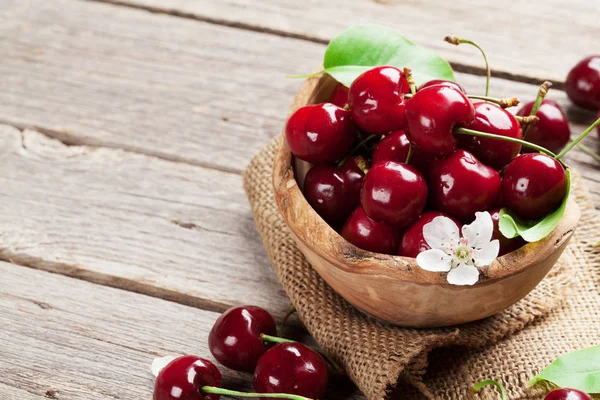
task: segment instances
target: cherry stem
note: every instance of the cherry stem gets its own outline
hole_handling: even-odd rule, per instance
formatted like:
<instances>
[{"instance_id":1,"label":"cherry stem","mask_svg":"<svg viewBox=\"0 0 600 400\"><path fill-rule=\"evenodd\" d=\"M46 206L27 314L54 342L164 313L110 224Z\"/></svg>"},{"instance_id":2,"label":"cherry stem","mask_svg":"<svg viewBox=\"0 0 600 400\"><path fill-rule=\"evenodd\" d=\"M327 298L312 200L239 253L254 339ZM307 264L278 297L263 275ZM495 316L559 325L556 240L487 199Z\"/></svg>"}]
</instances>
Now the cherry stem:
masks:
<instances>
[{"instance_id":1,"label":"cherry stem","mask_svg":"<svg viewBox=\"0 0 600 400\"><path fill-rule=\"evenodd\" d=\"M274 393L248 393L225 389L219 387L209 386L202 386L200 390L204 393L222 395L240 397L267 398L277 398L295 400L314 400L309 398L302 396L292 394Z\"/></svg>"},{"instance_id":2,"label":"cherry stem","mask_svg":"<svg viewBox=\"0 0 600 400\"><path fill-rule=\"evenodd\" d=\"M520 103L519 99L515 97L500 98L496 98L487 96L473 95L467 95L468 98L475 99L486 100L484 101L492 102L499 105L500 107L505 108L516 106Z\"/></svg>"},{"instance_id":3,"label":"cherry stem","mask_svg":"<svg viewBox=\"0 0 600 400\"><path fill-rule=\"evenodd\" d=\"M555 158L557 157L554 153L547 149L541 146L522 140L510 137L499 135L482 132L465 128L459 127L454 130L455 133L482 137L521 144L523 146L529 147L551 156Z\"/></svg>"},{"instance_id":4,"label":"cherry stem","mask_svg":"<svg viewBox=\"0 0 600 400\"><path fill-rule=\"evenodd\" d=\"M480 382L472 386L473 392L475 393L479 392L482 388L489 385L493 385L497 387L500 391L501 395L501 400L506 400L506 393L504 388L500 383L495 380L487 380Z\"/></svg>"},{"instance_id":5,"label":"cherry stem","mask_svg":"<svg viewBox=\"0 0 600 400\"><path fill-rule=\"evenodd\" d=\"M412 96L413 95L416 93L416 86L412 73L411 69L407 67L403 67L405 68L403 69L405 77L407 80L408 81Z\"/></svg>"},{"instance_id":6,"label":"cherry stem","mask_svg":"<svg viewBox=\"0 0 600 400\"><path fill-rule=\"evenodd\" d=\"M530 116L535 116L537 112L549 90L552 85L552 83L548 81L544 81L538 90L538 94L530 112ZM526 139L527 132L529 127L527 125L523 131L523 138Z\"/></svg>"},{"instance_id":7,"label":"cherry stem","mask_svg":"<svg viewBox=\"0 0 600 400\"><path fill-rule=\"evenodd\" d=\"M413 149L412 145L409 145L409 147L407 155L405 162L405 164L408 164L410 161L412 155Z\"/></svg>"},{"instance_id":8,"label":"cherry stem","mask_svg":"<svg viewBox=\"0 0 600 400\"><path fill-rule=\"evenodd\" d=\"M378 136L379 135L369 135L369 136L360 142L349 152L347 156L342 159L338 164L338 167L342 167L349 158L361 147L370 141L374 138Z\"/></svg>"},{"instance_id":9,"label":"cherry stem","mask_svg":"<svg viewBox=\"0 0 600 400\"><path fill-rule=\"evenodd\" d=\"M600 126L600 119L599 117L596 121L585 130L576 138L572 141L557 155L554 158L558 160L574 147L579 144L579 142L585 138L590 132L598 126Z\"/></svg>"},{"instance_id":10,"label":"cherry stem","mask_svg":"<svg viewBox=\"0 0 600 400\"><path fill-rule=\"evenodd\" d=\"M457 37L453 35L449 35L444 38L445 41L451 44L457 45L462 44L469 44L477 48L481 53L484 59L486 67L486 86L485 95L488 96L489 94L489 89L491 77L491 72L488 60L485 51L476 43L471 40Z\"/></svg>"},{"instance_id":11,"label":"cherry stem","mask_svg":"<svg viewBox=\"0 0 600 400\"><path fill-rule=\"evenodd\" d=\"M299 75L287 75L286 78L293 79L297 79L310 78L318 76L323 74L324 72L325 74L325 70L323 70L309 74Z\"/></svg>"},{"instance_id":12,"label":"cherry stem","mask_svg":"<svg viewBox=\"0 0 600 400\"><path fill-rule=\"evenodd\" d=\"M536 115L530 116L532 115L526 116L522 116L514 115L515 119L522 125L530 125L535 124L539 121L539 117L535 116Z\"/></svg>"},{"instance_id":13,"label":"cherry stem","mask_svg":"<svg viewBox=\"0 0 600 400\"><path fill-rule=\"evenodd\" d=\"M600 155L594 152L593 150L586 146L582 143L578 143L577 146L581 151L595 159L596 161L600 162Z\"/></svg>"}]
</instances>

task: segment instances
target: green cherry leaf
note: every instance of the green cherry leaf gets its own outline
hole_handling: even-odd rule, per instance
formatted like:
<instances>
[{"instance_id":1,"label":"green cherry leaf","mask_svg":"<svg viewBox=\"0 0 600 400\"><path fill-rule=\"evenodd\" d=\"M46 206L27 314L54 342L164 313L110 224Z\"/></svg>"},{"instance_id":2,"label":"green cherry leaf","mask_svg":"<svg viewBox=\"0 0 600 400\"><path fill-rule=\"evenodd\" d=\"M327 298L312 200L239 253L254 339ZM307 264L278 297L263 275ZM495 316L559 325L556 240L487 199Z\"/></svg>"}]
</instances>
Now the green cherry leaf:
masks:
<instances>
[{"instance_id":1,"label":"green cherry leaf","mask_svg":"<svg viewBox=\"0 0 600 400\"><path fill-rule=\"evenodd\" d=\"M325 54L324 61L325 72L346 86L350 86L354 79L364 72L376 66L390 65L401 69L407 67L411 69L417 86L433 79L442 79L456 81L453 72L449 64L434 52L425 48L418 46L391 28L379 25L368 24L366 25L357 25L346 30L330 42Z\"/></svg>"},{"instance_id":2,"label":"green cherry leaf","mask_svg":"<svg viewBox=\"0 0 600 400\"><path fill-rule=\"evenodd\" d=\"M520 236L527 242L535 242L540 240L549 235L555 228L563 217L566 207L570 191L571 181L570 169L566 169L567 183L567 194L558 208L547 216L538 221L525 221L510 213L508 209L504 208L500 211L499 218L499 228L501 233L508 238L512 238Z\"/></svg>"},{"instance_id":3,"label":"green cherry leaf","mask_svg":"<svg viewBox=\"0 0 600 400\"><path fill-rule=\"evenodd\" d=\"M600 394L600 346L594 346L569 353L559 357L529 382L530 387L541 381L547 381L559 387L577 389L590 394Z\"/></svg>"}]
</instances>

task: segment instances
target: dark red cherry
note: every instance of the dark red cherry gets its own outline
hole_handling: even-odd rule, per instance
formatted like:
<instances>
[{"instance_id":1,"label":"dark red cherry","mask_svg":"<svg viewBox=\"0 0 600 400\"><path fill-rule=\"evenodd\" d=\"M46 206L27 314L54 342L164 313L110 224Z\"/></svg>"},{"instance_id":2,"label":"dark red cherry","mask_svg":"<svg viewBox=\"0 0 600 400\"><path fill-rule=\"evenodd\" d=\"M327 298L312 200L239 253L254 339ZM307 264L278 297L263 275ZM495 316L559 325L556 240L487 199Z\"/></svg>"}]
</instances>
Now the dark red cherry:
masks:
<instances>
[{"instance_id":1,"label":"dark red cherry","mask_svg":"<svg viewBox=\"0 0 600 400\"><path fill-rule=\"evenodd\" d=\"M410 144L403 130L399 130L391 133L383 138L376 146L372 156L372 160L373 164L388 161L392 161L404 163L406 160L410 146Z\"/></svg>"},{"instance_id":2,"label":"dark red cherry","mask_svg":"<svg viewBox=\"0 0 600 400\"><path fill-rule=\"evenodd\" d=\"M554 101L544 99L536 114L539 120L536 124L530 126L527 131L525 139L529 142L537 144L553 152L557 153L561 151L569 141L571 133L567 119L561 107ZM522 116L529 116L535 102L529 102L518 111L517 115ZM532 148L523 147L523 152L535 152Z\"/></svg>"},{"instance_id":3,"label":"dark red cherry","mask_svg":"<svg viewBox=\"0 0 600 400\"><path fill-rule=\"evenodd\" d=\"M499 240L500 246L499 256L501 256L516 250L527 243L520 237L511 238L507 238L500 232L499 227L499 215L500 209L497 209L490 212L494 226L492 238Z\"/></svg>"},{"instance_id":4,"label":"dark red cherry","mask_svg":"<svg viewBox=\"0 0 600 400\"><path fill-rule=\"evenodd\" d=\"M345 196L345 186L342 171L338 168L334 166L324 165L316 165L310 169L305 178L303 189L304 194L308 202L319 215L327 222L331 224L335 224L343 222L355 208L360 198L357 197L355 202Z\"/></svg>"},{"instance_id":5,"label":"dark red cherry","mask_svg":"<svg viewBox=\"0 0 600 400\"><path fill-rule=\"evenodd\" d=\"M434 209L450 215L463 222L469 222L473 220L475 212L489 210L496 207L500 190L501 180L497 171L490 167L485 165L470 153L459 148L447 158L434 161L429 176L430 201Z\"/></svg>"},{"instance_id":6,"label":"dark red cherry","mask_svg":"<svg viewBox=\"0 0 600 400\"><path fill-rule=\"evenodd\" d=\"M409 165L390 161L373 165L364 179L361 190L361 205L368 216L375 220L399 227L403 227L415 221L422 212L426 204L428 191L426 182L423 176L415 167Z\"/></svg>"},{"instance_id":7,"label":"dark red cherry","mask_svg":"<svg viewBox=\"0 0 600 400\"><path fill-rule=\"evenodd\" d=\"M438 79L434 79L424 83L417 89L420 90L426 87L435 86L441 85L442 86L452 87L466 94L465 90L462 86L455 82L447 80Z\"/></svg>"},{"instance_id":8,"label":"dark red cherry","mask_svg":"<svg viewBox=\"0 0 600 400\"><path fill-rule=\"evenodd\" d=\"M598 126L597 129L598 136L600 136L600 126ZM600 118L600 112L599 110L597 117L598 118Z\"/></svg>"},{"instance_id":9,"label":"dark red cherry","mask_svg":"<svg viewBox=\"0 0 600 400\"><path fill-rule=\"evenodd\" d=\"M314 164L329 163L342 158L351 148L357 135L356 130L351 121L349 111L329 103L304 106L297 110L288 120L285 131L287 142L291 151L296 157Z\"/></svg>"},{"instance_id":10,"label":"dark red cherry","mask_svg":"<svg viewBox=\"0 0 600 400\"><path fill-rule=\"evenodd\" d=\"M261 334L275 336L277 333L274 318L265 310L256 306L242 306L229 309L217 319L209 335L209 349L217 361L229 368L240 371L253 371L257 361L267 348L262 339Z\"/></svg>"},{"instance_id":11,"label":"dark red cherry","mask_svg":"<svg viewBox=\"0 0 600 400\"><path fill-rule=\"evenodd\" d=\"M414 223L407 228L402 238L400 246L398 250L398 255L408 257L416 257L421 252L430 249L430 247L425 240L423 236L423 227L428 223L438 216L450 218L456 225L459 232L462 226L458 221L451 217L442 213L434 211L427 211Z\"/></svg>"},{"instance_id":12,"label":"dark red cherry","mask_svg":"<svg viewBox=\"0 0 600 400\"><path fill-rule=\"evenodd\" d=\"M348 105L348 95L349 89L344 85L340 83L337 83L330 97L329 102L339 107L343 108Z\"/></svg>"},{"instance_id":13,"label":"dark red cherry","mask_svg":"<svg viewBox=\"0 0 600 400\"><path fill-rule=\"evenodd\" d=\"M358 247L364 250L378 253L391 254L395 254L401 239L401 231L397 228L374 220L367 216L361 206L358 206L345 223L341 231L341 235L349 242Z\"/></svg>"},{"instance_id":14,"label":"dark red cherry","mask_svg":"<svg viewBox=\"0 0 600 400\"><path fill-rule=\"evenodd\" d=\"M344 164L341 168L341 172L344 183L344 188L345 204L349 203L353 204L351 211L360 203L360 192L363 179L368 168L368 162L361 156L351 156Z\"/></svg>"},{"instance_id":15,"label":"dark red cherry","mask_svg":"<svg viewBox=\"0 0 600 400\"><path fill-rule=\"evenodd\" d=\"M416 93L407 103L406 110L407 136L411 143L422 150L437 156L442 156L452 153L456 146L453 130L455 126L467 126L474 118L474 107L464 93L452 87L437 85L424 88Z\"/></svg>"},{"instance_id":16,"label":"dark red cherry","mask_svg":"<svg viewBox=\"0 0 600 400\"><path fill-rule=\"evenodd\" d=\"M502 199L505 205L519 217L526 220L536 220L543 217L560 205L567 193L567 179L565 170L559 162L547 155L535 153L518 155L505 169L502 179Z\"/></svg>"},{"instance_id":17,"label":"dark red cherry","mask_svg":"<svg viewBox=\"0 0 600 400\"><path fill-rule=\"evenodd\" d=\"M405 123L404 114L406 104L402 95L410 92L410 86L403 72L397 68L388 66L374 68L363 73L350 85L348 100L353 121L365 132L382 135L403 128Z\"/></svg>"},{"instance_id":18,"label":"dark red cherry","mask_svg":"<svg viewBox=\"0 0 600 400\"><path fill-rule=\"evenodd\" d=\"M205 394L200 389L204 386L220 387L221 381L221 374L217 367L211 362L205 359L195 356L190 355L177 358L171 362L161 370L156 379L153 397L153 400L218 400L221 396L217 394Z\"/></svg>"},{"instance_id":19,"label":"dark red cherry","mask_svg":"<svg viewBox=\"0 0 600 400\"><path fill-rule=\"evenodd\" d=\"M581 391L575 389L559 388L561 389L556 389L552 391L546 395L545 400L594 400L591 396Z\"/></svg>"},{"instance_id":20,"label":"dark red cherry","mask_svg":"<svg viewBox=\"0 0 600 400\"><path fill-rule=\"evenodd\" d=\"M321 355L300 343L281 343L268 350L258 361L254 375L254 388L256 392L265 393L283 393L299 395L314 399L323 399L327 390L328 380L328 367Z\"/></svg>"},{"instance_id":21,"label":"dark red cherry","mask_svg":"<svg viewBox=\"0 0 600 400\"><path fill-rule=\"evenodd\" d=\"M576 104L584 108L596 111L600 108L600 55L593 55L582 60L572 68L567 77L565 84L565 89L570 99Z\"/></svg>"},{"instance_id":22,"label":"dark red cherry","mask_svg":"<svg viewBox=\"0 0 600 400\"><path fill-rule=\"evenodd\" d=\"M521 151L521 144L475 136L460 135L459 142L460 147L472 153L481 162L498 170L502 169L506 165ZM474 103L475 113L475 118L468 128L483 132L512 138L521 139L523 138L521 126L514 116L496 104L484 102Z\"/></svg>"}]
</instances>

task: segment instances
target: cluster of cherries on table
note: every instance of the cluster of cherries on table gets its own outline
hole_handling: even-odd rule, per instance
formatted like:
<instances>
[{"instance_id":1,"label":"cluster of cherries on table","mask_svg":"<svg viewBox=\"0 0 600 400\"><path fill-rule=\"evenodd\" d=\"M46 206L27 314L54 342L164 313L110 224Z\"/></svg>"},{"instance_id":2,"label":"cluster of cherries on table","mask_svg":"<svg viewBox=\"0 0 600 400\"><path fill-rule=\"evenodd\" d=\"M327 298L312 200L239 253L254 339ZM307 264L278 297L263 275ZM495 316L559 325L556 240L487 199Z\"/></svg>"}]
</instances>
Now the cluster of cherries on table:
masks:
<instances>
[{"instance_id":1,"label":"cluster of cherries on table","mask_svg":"<svg viewBox=\"0 0 600 400\"><path fill-rule=\"evenodd\" d=\"M507 239L498 230L499 210L505 207L522 220L538 220L557 208L567 193L568 184L565 169L561 163L549 155L533 152L519 143L471 135L472 131L496 135L511 139L523 139L523 129L518 119L496 103L485 101L472 102L460 85L450 81L436 80L425 83L412 94L408 71L389 66L375 67L362 74L347 88L340 84L336 86L328 102L304 106L290 116L285 131L288 146L296 157L313 165L304 178L303 189L305 197L318 214L352 244L369 251L412 257L429 248L423 237L423 226L440 215L451 218L458 226L473 221L476 211L489 211L495 223L494 239L500 240L500 255L510 252L525 244L520 238ZM553 152L561 150L569 141L570 131L565 115L554 101L544 100L537 113L537 123L528 127L526 140ZM528 116L533 106L533 101L522 108L517 115Z\"/></svg>"}]
</instances>

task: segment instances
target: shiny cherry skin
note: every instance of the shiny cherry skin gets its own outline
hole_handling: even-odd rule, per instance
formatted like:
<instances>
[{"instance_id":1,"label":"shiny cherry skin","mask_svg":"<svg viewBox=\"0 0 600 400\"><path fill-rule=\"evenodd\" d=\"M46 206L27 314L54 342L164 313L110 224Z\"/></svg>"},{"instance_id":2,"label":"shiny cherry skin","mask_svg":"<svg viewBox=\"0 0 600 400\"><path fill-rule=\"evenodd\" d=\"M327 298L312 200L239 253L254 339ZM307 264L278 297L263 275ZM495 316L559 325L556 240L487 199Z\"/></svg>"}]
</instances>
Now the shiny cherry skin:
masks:
<instances>
[{"instance_id":1,"label":"shiny cherry skin","mask_svg":"<svg viewBox=\"0 0 600 400\"><path fill-rule=\"evenodd\" d=\"M353 156L347 159L341 168L341 172L344 183L344 189L345 203L352 203L352 208L346 216L348 216L360 202L360 193L363 179L364 179L366 171L368 171L368 163L366 159L361 156Z\"/></svg>"},{"instance_id":2,"label":"shiny cherry skin","mask_svg":"<svg viewBox=\"0 0 600 400\"><path fill-rule=\"evenodd\" d=\"M277 334L275 321L268 311L256 306L242 306L229 309L218 318L210 332L208 341L210 351L217 361L223 365L234 370L250 372L254 370L257 360L263 355L267 348L261 337L261 334L276 336Z\"/></svg>"},{"instance_id":3,"label":"shiny cherry skin","mask_svg":"<svg viewBox=\"0 0 600 400\"><path fill-rule=\"evenodd\" d=\"M595 111L600 110L600 55L593 55L582 60L571 69L565 82L565 90L570 99L578 106Z\"/></svg>"},{"instance_id":4,"label":"shiny cherry skin","mask_svg":"<svg viewBox=\"0 0 600 400\"><path fill-rule=\"evenodd\" d=\"M410 148L410 143L403 130L399 130L391 133L383 138L377 145L372 155L372 163L375 164L387 161L393 161L403 163L405 162Z\"/></svg>"},{"instance_id":5,"label":"shiny cherry skin","mask_svg":"<svg viewBox=\"0 0 600 400\"><path fill-rule=\"evenodd\" d=\"M395 254L402 236L401 231L397 228L374 220L367 216L361 206L358 206L345 223L341 231L341 235L349 242L361 249L373 252L387 254Z\"/></svg>"},{"instance_id":6,"label":"shiny cherry skin","mask_svg":"<svg viewBox=\"0 0 600 400\"><path fill-rule=\"evenodd\" d=\"M520 237L511 238L507 238L500 232L499 227L499 217L500 209L497 209L490 212L494 226L492 237L492 239L496 239L499 240L500 247L499 256L501 256L516 250L527 243Z\"/></svg>"},{"instance_id":7,"label":"shiny cherry skin","mask_svg":"<svg viewBox=\"0 0 600 400\"><path fill-rule=\"evenodd\" d=\"M357 135L356 129L352 123L349 112L330 103L324 103L300 107L288 120L285 131L287 142L291 151L296 157L314 164L321 164L330 163L342 158L351 148Z\"/></svg>"},{"instance_id":8,"label":"shiny cherry skin","mask_svg":"<svg viewBox=\"0 0 600 400\"><path fill-rule=\"evenodd\" d=\"M355 208L358 203L348 200L344 194L345 188L344 180L340 169L334 166L324 165L316 165L310 169L305 178L303 188L303 192L308 202L319 215L327 222L331 224L335 224L343 222Z\"/></svg>"},{"instance_id":9,"label":"shiny cherry skin","mask_svg":"<svg viewBox=\"0 0 600 400\"><path fill-rule=\"evenodd\" d=\"M552 391L546 395L545 400L594 400L591 396L579 390L575 389L559 388L561 389L556 389Z\"/></svg>"},{"instance_id":10,"label":"shiny cherry skin","mask_svg":"<svg viewBox=\"0 0 600 400\"><path fill-rule=\"evenodd\" d=\"M328 380L328 366L321 355L301 343L280 343L268 350L258 361L254 375L254 388L257 393L282 393L299 395L314 399L323 399L327 390Z\"/></svg>"},{"instance_id":11,"label":"shiny cherry skin","mask_svg":"<svg viewBox=\"0 0 600 400\"><path fill-rule=\"evenodd\" d=\"M501 179L497 171L483 163L470 153L462 149L458 149L447 158L434 161L429 176L430 201L434 209L452 216L465 223L473 220L475 212L490 210L496 207L500 191Z\"/></svg>"},{"instance_id":12,"label":"shiny cherry skin","mask_svg":"<svg viewBox=\"0 0 600 400\"><path fill-rule=\"evenodd\" d=\"M438 156L449 155L456 147L456 141L453 134L454 126L466 126L472 122L475 112L473 105L463 92L452 87L440 85L434 85L420 90L407 102L406 109L407 134L408 138L413 145L428 153Z\"/></svg>"},{"instance_id":13,"label":"shiny cherry skin","mask_svg":"<svg viewBox=\"0 0 600 400\"><path fill-rule=\"evenodd\" d=\"M543 154L533 153L518 155L505 169L502 179L502 199L505 205L519 217L526 220L536 220L543 217L560 205L567 193L567 179L565 170L561 164L553 158Z\"/></svg>"},{"instance_id":14,"label":"shiny cherry skin","mask_svg":"<svg viewBox=\"0 0 600 400\"><path fill-rule=\"evenodd\" d=\"M339 107L343 108L348 105L348 96L349 90L346 86L341 83L337 83L330 97L329 102Z\"/></svg>"},{"instance_id":15,"label":"shiny cherry skin","mask_svg":"<svg viewBox=\"0 0 600 400\"><path fill-rule=\"evenodd\" d=\"M462 86L457 83L453 81L438 79L436 79L425 82L417 89L420 90L426 87L433 86L441 85L444 86L452 87L466 94L465 90Z\"/></svg>"},{"instance_id":16,"label":"shiny cherry skin","mask_svg":"<svg viewBox=\"0 0 600 400\"><path fill-rule=\"evenodd\" d=\"M440 212L432 211L427 211L421 215L421 217L414 223L407 228L403 235L398 251L398 255L406 257L415 257L423 251L430 249L430 248L423 236L423 227L437 217L441 216L450 218L456 225L458 232L460 232L461 226L460 222L453 218Z\"/></svg>"},{"instance_id":17,"label":"shiny cherry skin","mask_svg":"<svg viewBox=\"0 0 600 400\"><path fill-rule=\"evenodd\" d=\"M403 72L397 68L388 66L374 68L365 72L355 79L349 89L348 102L353 120L360 129L368 133L381 135L404 128L405 122L404 114L406 105L403 95L410 92L410 86Z\"/></svg>"},{"instance_id":18,"label":"shiny cherry skin","mask_svg":"<svg viewBox=\"0 0 600 400\"><path fill-rule=\"evenodd\" d=\"M428 190L426 181L422 174L414 167L410 165L391 161L387 161L373 165L364 179L361 190L361 205L368 216L375 220L399 227L404 227L416 220L422 212L427 201Z\"/></svg>"},{"instance_id":19,"label":"shiny cherry skin","mask_svg":"<svg viewBox=\"0 0 600 400\"><path fill-rule=\"evenodd\" d=\"M221 374L217 367L210 361L193 355L178 357L161 370L156 379L153 397L153 400L218 400L221 395L213 394L205 394L200 389L204 386L220 387L221 381Z\"/></svg>"},{"instance_id":20,"label":"shiny cherry skin","mask_svg":"<svg viewBox=\"0 0 600 400\"><path fill-rule=\"evenodd\" d=\"M537 144L555 153L560 152L569 141L571 135L571 131L566 117L561 107L554 101L545 99L540 106L536 114L539 119L537 123L529 127L526 134L526 141ZM535 102L528 102L518 111L517 115L522 116L529 116ZM534 152L534 149L523 147L523 152Z\"/></svg>"},{"instance_id":21,"label":"shiny cherry skin","mask_svg":"<svg viewBox=\"0 0 600 400\"><path fill-rule=\"evenodd\" d=\"M475 136L461 135L459 138L459 146L473 154L481 162L498 170L502 169L506 165L521 151L521 144ZM518 139L523 139L521 126L514 116L496 104L484 102L474 103L475 113L475 118L468 128L483 132Z\"/></svg>"}]
</instances>

